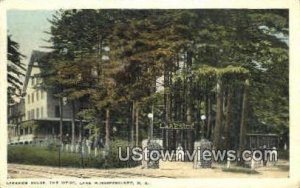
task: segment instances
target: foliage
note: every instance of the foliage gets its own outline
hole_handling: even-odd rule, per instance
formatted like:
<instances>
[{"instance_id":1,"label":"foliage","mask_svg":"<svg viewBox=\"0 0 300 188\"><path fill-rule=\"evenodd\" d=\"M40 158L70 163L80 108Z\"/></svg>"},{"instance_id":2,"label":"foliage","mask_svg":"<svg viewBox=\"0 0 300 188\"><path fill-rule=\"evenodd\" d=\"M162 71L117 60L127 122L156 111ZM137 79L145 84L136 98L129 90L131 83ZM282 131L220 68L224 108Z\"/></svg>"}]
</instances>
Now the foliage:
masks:
<instances>
[{"instance_id":1,"label":"foliage","mask_svg":"<svg viewBox=\"0 0 300 188\"><path fill-rule=\"evenodd\" d=\"M53 166L57 166L59 165L57 148L56 147L56 152L46 149L48 148L44 148L29 146L9 146L8 149L8 162L10 163L29 164L42 165ZM62 166L66 166L79 167L80 163L80 159L78 154L68 153L63 153L62 151L61 156L61 162Z\"/></svg>"},{"instance_id":2,"label":"foliage","mask_svg":"<svg viewBox=\"0 0 300 188\"><path fill-rule=\"evenodd\" d=\"M25 56L20 53L19 48L19 44L10 38L12 38L13 37L9 36L7 38L7 61L8 59L7 66L7 76L8 86L7 91L8 103L13 103L14 101L13 97L16 96L21 96L22 92L21 90L23 85L22 81L22 77L26 77L25 76L24 72L26 71L25 66L21 61Z\"/></svg>"},{"instance_id":3,"label":"foliage","mask_svg":"<svg viewBox=\"0 0 300 188\"><path fill-rule=\"evenodd\" d=\"M138 165L141 163L138 161L132 161L131 156L133 155L130 151L129 155L130 157L128 161L120 161L119 158L119 146L122 150L122 153L127 151L125 150L128 146L129 145L127 141L121 140L113 140L110 144L110 150L107 158L105 159L104 168L114 168L129 167L133 167Z\"/></svg>"},{"instance_id":4,"label":"foliage","mask_svg":"<svg viewBox=\"0 0 300 188\"><path fill-rule=\"evenodd\" d=\"M242 100L245 86L249 87L248 107L245 124L249 124L248 130L254 132L275 132L287 135L289 122L288 107L289 98L288 87L288 17L287 10L227 10L67 10L59 11L50 22L52 23L51 31L53 47L53 52L43 64L48 68L44 70L45 84L56 89L58 95L66 96L71 100L89 103L79 110L78 117L90 120L90 126L97 130L101 131L100 125L106 109L116 112L125 106L128 112L132 112L131 106L134 101L145 111L150 111L149 107L155 103L164 106L164 117L160 116L158 122L179 121L183 123L200 125L200 114L206 113L210 121L210 127L215 122L219 123L221 128L219 137L223 136L232 138L239 132L242 113ZM163 98L155 93L157 80L163 76ZM113 113L112 120L119 119L125 121L126 117ZM226 129L231 129L229 135L222 135L230 131ZM234 138L231 144L239 141ZM217 94L218 87L223 89ZM245 84L246 78L250 82ZM220 117L223 121L216 121ZM223 98L228 100L222 102Z\"/></svg>"}]
</instances>

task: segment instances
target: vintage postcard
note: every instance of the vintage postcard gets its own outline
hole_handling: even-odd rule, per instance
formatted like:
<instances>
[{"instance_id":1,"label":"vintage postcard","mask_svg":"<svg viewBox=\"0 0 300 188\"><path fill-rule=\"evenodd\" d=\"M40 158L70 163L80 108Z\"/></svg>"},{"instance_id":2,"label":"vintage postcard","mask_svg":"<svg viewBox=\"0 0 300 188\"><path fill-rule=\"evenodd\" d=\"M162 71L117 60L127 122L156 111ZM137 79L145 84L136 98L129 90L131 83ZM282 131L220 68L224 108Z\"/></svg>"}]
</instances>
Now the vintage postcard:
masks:
<instances>
[{"instance_id":1,"label":"vintage postcard","mask_svg":"<svg viewBox=\"0 0 300 188\"><path fill-rule=\"evenodd\" d=\"M177 1L148 2L106 1L58 1L48 2L12 0L1 2L1 97L2 112L1 121L1 180L0 187L124 187L151 187L164 186L187 187L241 187L267 187L299 187L299 127L297 123L299 108L299 54L300 1L230 1L226 2L214 1L185 2Z\"/></svg>"}]
</instances>

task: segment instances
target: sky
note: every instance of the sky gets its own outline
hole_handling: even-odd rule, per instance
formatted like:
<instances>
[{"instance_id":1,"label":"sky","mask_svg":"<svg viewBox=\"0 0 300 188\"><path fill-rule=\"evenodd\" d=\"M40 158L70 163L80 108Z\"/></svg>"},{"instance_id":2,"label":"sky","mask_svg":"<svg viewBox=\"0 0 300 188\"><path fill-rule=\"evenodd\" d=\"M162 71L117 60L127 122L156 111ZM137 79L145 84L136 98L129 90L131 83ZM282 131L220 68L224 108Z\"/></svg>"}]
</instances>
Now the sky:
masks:
<instances>
[{"instance_id":1,"label":"sky","mask_svg":"<svg viewBox=\"0 0 300 188\"><path fill-rule=\"evenodd\" d=\"M8 34L12 36L12 39L20 45L20 52L26 56L26 57L23 61L26 65L30 59L31 54L32 50L36 50L47 51L47 49L41 47L43 46L47 46L52 45L43 40L49 39L50 35L44 32L50 30L50 24L47 19L51 19L55 11L47 10L7 10L7 26Z\"/></svg>"}]
</instances>

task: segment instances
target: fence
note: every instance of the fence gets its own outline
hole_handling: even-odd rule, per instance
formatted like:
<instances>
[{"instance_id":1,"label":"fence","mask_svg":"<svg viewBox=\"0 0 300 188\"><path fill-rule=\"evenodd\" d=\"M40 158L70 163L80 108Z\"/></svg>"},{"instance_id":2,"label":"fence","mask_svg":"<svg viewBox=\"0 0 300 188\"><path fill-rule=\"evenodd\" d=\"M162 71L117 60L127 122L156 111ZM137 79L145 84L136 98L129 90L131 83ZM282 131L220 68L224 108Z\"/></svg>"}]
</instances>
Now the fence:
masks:
<instances>
[{"instance_id":1,"label":"fence","mask_svg":"<svg viewBox=\"0 0 300 188\"><path fill-rule=\"evenodd\" d=\"M96 157L100 155L106 156L106 152L104 148L100 147L92 147L92 145L88 142L86 143L84 143L80 144L80 143L72 145L73 144L62 144L60 145L62 153L63 152L78 153L82 153L83 156L92 156Z\"/></svg>"}]
</instances>

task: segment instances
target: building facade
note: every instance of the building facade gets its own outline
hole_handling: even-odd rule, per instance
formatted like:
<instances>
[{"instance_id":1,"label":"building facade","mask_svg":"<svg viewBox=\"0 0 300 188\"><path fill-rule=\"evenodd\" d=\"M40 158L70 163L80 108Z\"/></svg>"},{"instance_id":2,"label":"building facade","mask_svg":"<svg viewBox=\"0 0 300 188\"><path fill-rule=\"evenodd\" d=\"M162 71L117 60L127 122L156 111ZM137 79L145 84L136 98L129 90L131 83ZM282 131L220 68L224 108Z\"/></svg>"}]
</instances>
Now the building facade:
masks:
<instances>
[{"instance_id":1,"label":"building facade","mask_svg":"<svg viewBox=\"0 0 300 188\"><path fill-rule=\"evenodd\" d=\"M59 130L60 112L59 99L55 96L51 90L45 90L39 87L43 80L40 76L41 71L39 63L40 59L47 53L38 51L33 51L31 57L27 70L23 87L23 96L20 102L8 106L8 144L30 144L36 142L43 142L47 140L55 138L59 136ZM63 108L63 115L64 131L66 135L70 132L71 116L71 105L65 101Z\"/></svg>"}]
</instances>

